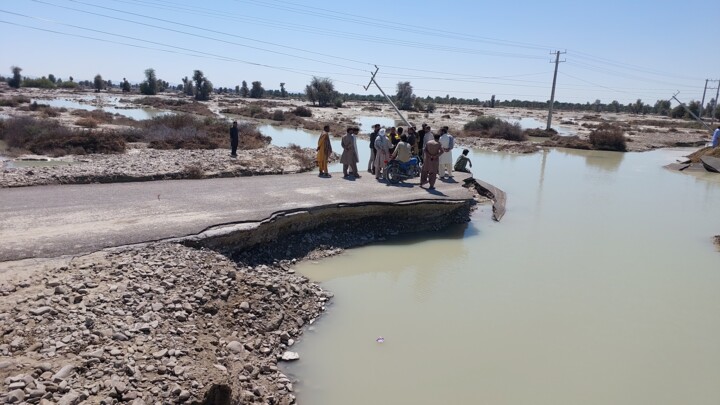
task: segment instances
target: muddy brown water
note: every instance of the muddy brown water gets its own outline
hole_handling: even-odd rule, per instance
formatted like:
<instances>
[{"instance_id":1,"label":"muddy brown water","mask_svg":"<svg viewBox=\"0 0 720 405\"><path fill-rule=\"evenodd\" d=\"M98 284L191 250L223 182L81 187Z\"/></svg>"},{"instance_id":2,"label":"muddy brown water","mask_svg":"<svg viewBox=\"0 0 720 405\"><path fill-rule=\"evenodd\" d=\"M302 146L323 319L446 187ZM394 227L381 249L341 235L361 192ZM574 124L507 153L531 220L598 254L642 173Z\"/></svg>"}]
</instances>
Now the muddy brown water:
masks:
<instances>
[{"instance_id":1,"label":"muddy brown water","mask_svg":"<svg viewBox=\"0 0 720 405\"><path fill-rule=\"evenodd\" d=\"M480 207L469 224L430 235L375 243L320 262L304 263L296 269L336 293L328 311L292 349L300 353L300 360L283 367L294 378L299 404L404 404L483 403L499 405L542 404L720 404L720 257L711 240L720 230L720 175L672 173L660 167L690 152L679 149L627 154L560 150L522 156L474 151L471 155L476 175L508 192L508 212L501 223L491 222L490 207Z\"/></svg>"}]
</instances>

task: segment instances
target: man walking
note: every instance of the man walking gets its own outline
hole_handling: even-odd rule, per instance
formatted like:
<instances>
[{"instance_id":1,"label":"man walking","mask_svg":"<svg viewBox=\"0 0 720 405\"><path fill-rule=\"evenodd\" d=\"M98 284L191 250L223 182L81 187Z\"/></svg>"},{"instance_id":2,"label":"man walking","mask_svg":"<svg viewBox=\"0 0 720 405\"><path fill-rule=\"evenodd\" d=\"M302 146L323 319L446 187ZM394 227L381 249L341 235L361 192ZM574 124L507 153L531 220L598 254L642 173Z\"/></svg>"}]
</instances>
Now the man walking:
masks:
<instances>
[{"instance_id":1,"label":"man walking","mask_svg":"<svg viewBox=\"0 0 720 405\"><path fill-rule=\"evenodd\" d=\"M713 134L711 146L714 148L718 147L720 144L720 126L718 126L716 130L715 130Z\"/></svg>"},{"instance_id":2,"label":"man walking","mask_svg":"<svg viewBox=\"0 0 720 405\"><path fill-rule=\"evenodd\" d=\"M237 156L237 151L239 140L239 130L238 126L237 121L233 121L232 127L230 129L231 152L231 157L236 158Z\"/></svg>"}]
</instances>

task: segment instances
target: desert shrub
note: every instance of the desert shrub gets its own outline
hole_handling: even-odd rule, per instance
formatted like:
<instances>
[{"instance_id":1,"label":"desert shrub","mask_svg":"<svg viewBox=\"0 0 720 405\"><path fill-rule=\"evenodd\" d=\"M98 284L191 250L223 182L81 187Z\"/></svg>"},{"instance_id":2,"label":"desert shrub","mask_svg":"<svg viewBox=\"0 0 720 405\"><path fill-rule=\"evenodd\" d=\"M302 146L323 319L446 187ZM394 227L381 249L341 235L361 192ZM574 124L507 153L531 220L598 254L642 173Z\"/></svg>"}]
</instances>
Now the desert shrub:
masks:
<instances>
[{"instance_id":1,"label":"desert shrub","mask_svg":"<svg viewBox=\"0 0 720 405\"><path fill-rule=\"evenodd\" d=\"M81 118L76 121L75 120L75 125L77 125L86 128L95 128L98 126L98 122L95 119L91 118Z\"/></svg>"},{"instance_id":2,"label":"desert shrub","mask_svg":"<svg viewBox=\"0 0 720 405\"><path fill-rule=\"evenodd\" d=\"M302 148L298 145L292 143L287 146L293 153L293 157L297 160L300 166L304 168L311 168L315 167L316 163L314 158L314 154L310 153Z\"/></svg>"},{"instance_id":3,"label":"desert shrub","mask_svg":"<svg viewBox=\"0 0 720 405\"><path fill-rule=\"evenodd\" d=\"M45 117L52 118L58 117L60 114L60 109L55 108L51 107L47 107L47 108L42 109L42 112Z\"/></svg>"},{"instance_id":4,"label":"desert shrub","mask_svg":"<svg viewBox=\"0 0 720 405\"><path fill-rule=\"evenodd\" d=\"M79 85L75 82L67 81L63 81L59 86L60 88L67 89L75 89L79 87Z\"/></svg>"},{"instance_id":5,"label":"desert shrub","mask_svg":"<svg viewBox=\"0 0 720 405\"><path fill-rule=\"evenodd\" d=\"M425 106L425 111L428 113L433 113L436 109L436 105L433 103L428 103L426 107Z\"/></svg>"},{"instance_id":6,"label":"desert shrub","mask_svg":"<svg viewBox=\"0 0 720 405\"><path fill-rule=\"evenodd\" d=\"M21 95L19 96L14 96L7 98L0 98L0 106L7 107L16 107L21 104L28 103L30 103L31 99L27 97Z\"/></svg>"},{"instance_id":7,"label":"desert shrub","mask_svg":"<svg viewBox=\"0 0 720 405\"><path fill-rule=\"evenodd\" d=\"M229 147L229 124L225 121L210 117L200 118L185 114L173 114L154 117L150 120L142 121L140 129L133 131L125 131L122 135L127 140L148 142L150 148L161 149L213 149ZM262 135L252 123L239 123L240 140L239 149L255 149L263 147L270 143L270 138Z\"/></svg>"},{"instance_id":8,"label":"desert shrub","mask_svg":"<svg viewBox=\"0 0 720 405\"><path fill-rule=\"evenodd\" d=\"M98 123L109 123L113 122L114 118L114 114L98 109L94 110L75 110L71 112L71 115L76 116L81 118L85 118L94 120Z\"/></svg>"},{"instance_id":9,"label":"desert shrub","mask_svg":"<svg viewBox=\"0 0 720 405\"><path fill-rule=\"evenodd\" d=\"M297 106L293 112L293 114L299 117L312 117L312 112L309 108L302 106Z\"/></svg>"},{"instance_id":10,"label":"desert shrub","mask_svg":"<svg viewBox=\"0 0 720 405\"><path fill-rule=\"evenodd\" d=\"M272 120L277 121L284 121L285 119L284 112L281 110L274 110L272 116Z\"/></svg>"},{"instance_id":11,"label":"desert shrub","mask_svg":"<svg viewBox=\"0 0 720 405\"><path fill-rule=\"evenodd\" d=\"M524 132L527 136L536 137L541 137L548 138L558 134L556 130L552 129L553 128L547 129L534 128L532 129L525 129Z\"/></svg>"},{"instance_id":12,"label":"desert shrub","mask_svg":"<svg viewBox=\"0 0 720 405\"><path fill-rule=\"evenodd\" d=\"M582 139L577 136L564 136L554 135L547 140L542 144L543 146L552 147L570 148L575 149L587 150L591 149L591 145L589 141Z\"/></svg>"},{"instance_id":13,"label":"desert shrub","mask_svg":"<svg viewBox=\"0 0 720 405\"><path fill-rule=\"evenodd\" d=\"M589 140L595 149L613 151L625 151L627 150L625 137L622 129L615 125L611 124L601 124L598 128L592 131L589 136Z\"/></svg>"},{"instance_id":14,"label":"desert shrub","mask_svg":"<svg viewBox=\"0 0 720 405\"><path fill-rule=\"evenodd\" d=\"M53 89L57 87L52 81L45 77L40 78L36 79L25 78L22 82L22 87L36 88Z\"/></svg>"},{"instance_id":15,"label":"desert shrub","mask_svg":"<svg viewBox=\"0 0 720 405\"><path fill-rule=\"evenodd\" d=\"M496 138L508 140L513 141L526 141L528 138L518 123L513 124L505 121L501 121L501 122L495 125L490 129L489 133L491 138Z\"/></svg>"},{"instance_id":16,"label":"desert shrub","mask_svg":"<svg viewBox=\"0 0 720 405\"><path fill-rule=\"evenodd\" d=\"M463 129L467 131L487 131L500 122L504 122L503 121L493 116L481 116L472 121L469 122L464 125Z\"/></svg>"},{"instance_id":17,"label":"desert shrub","mask_svg":"<svg viewBox=\"0 0 720 405\"><path fill-rule=\"evenodd\" d=\"M62 125L56 121L39 119L32 117L22 117L4 120L3 125L0 129L0 139L4 140L9 147L28 150L38 154L51 154L56 156L71 153L77 153L82 148L83 153L119 153L125 150L126 144L123 138L112 132L103 132L79 130L74 130Z\"/></svg>"}]
</instances>

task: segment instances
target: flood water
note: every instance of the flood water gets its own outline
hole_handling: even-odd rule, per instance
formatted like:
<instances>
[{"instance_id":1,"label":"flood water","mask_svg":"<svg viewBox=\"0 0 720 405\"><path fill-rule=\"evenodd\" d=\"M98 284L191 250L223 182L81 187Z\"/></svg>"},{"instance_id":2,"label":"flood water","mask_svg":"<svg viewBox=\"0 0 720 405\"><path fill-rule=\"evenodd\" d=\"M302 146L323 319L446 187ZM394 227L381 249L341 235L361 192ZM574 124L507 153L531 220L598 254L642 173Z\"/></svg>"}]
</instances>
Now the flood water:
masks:
<instances>
[{"instance_id":1,"label":"flood water","mask_svg":"<svg viewBox=\"0 0 720 405\"><path fill-rule=\"evenodd\" d=\"M660 168L690 150L666 150L643 153L618 153L552 149L546 153L519 155L473 151L471 156L476 176L508 191L507 213L501 223L491 222L491 209L485 205L475 212L471 223L442 231L350 250L337 257L301 265L296 269L336 294L328 310L293 348L302 359L283 368L299 381L295 386L299 404L492 404L496 405L557 404L720 404L720 253L712 246L712 236L720 233L720 175L675 173Z\"/></svg>"},{"instance_id":2,"label":"flood water","mask_svg":"<svg viewBox=\"0 0 720 405\"><path fill-rule=\"evenodd\" d=\"M74 100L58 98L54 99L34 99L30 101L48 105L52 107L60 108L77 109L92 111L98 109L115 114L119 114L137 120L142 120L151 119L156 116L168 114L171 112L149 108L136 108L128 107L119 101L119 97L103 97L97 98L90 96L81 98L82 102ZM101 107L90 103L98 99L104 105Z\"/></svg>"}]
</instances>

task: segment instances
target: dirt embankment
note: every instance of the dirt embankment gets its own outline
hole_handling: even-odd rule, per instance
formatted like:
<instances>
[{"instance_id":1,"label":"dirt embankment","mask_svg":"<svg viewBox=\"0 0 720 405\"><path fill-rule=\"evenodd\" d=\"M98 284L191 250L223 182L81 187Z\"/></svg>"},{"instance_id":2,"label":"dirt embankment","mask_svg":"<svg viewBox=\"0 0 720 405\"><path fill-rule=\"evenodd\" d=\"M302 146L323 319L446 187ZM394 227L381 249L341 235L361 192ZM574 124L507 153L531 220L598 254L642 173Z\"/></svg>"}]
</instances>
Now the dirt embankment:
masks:
<instances>
[{"instance_id":1,"label":"dirt embankment","mask_svg":"<svg viewBox=\"0 0 720 405\"><path fill-rule=\"evenodd\" d=\"M261 149L239 150L237 158L230 158L228 150L221 149L205 150L167 150L149 149L136 144L133 148L122 154L99 154L76 156L69 156L49 161L32 162L31 166L26 166L27 162L4 162L4 166L0 172L0 187L15 187L54 184L76 184L121 182L176 179L230 177L255 175L299 173L315 169L315 151L310 149L288 148L269 146Z\"/></svg>"},{"instance_id":2,"label":"dirt embankment","mask_svg":"<svg viewBox=\"0 0 720 405\"><path fill-rule=\"evenodd\" d=\"M245 403L294 404L293 382L277 368L279 360L298 358L291 348L306 326L321 314L332 295L291 269L297 258L316 259L340 253L344 249L402 233L431 230L469 221L473 201L446 203L397 204L311 210L302 215L294 213L263 224L250 232L231 230L184 241L191 246L213 246L218 251L167 243L116 249L44 265L28 262L26 270L16 264L0 263L0 326L3 332L0 342L0 378L4 379L0 399L7 402L52 403L192 403L215 404Z\"/></svg>"}]
</instances>

